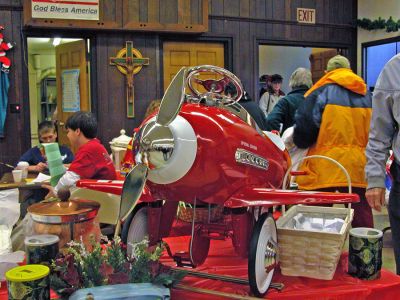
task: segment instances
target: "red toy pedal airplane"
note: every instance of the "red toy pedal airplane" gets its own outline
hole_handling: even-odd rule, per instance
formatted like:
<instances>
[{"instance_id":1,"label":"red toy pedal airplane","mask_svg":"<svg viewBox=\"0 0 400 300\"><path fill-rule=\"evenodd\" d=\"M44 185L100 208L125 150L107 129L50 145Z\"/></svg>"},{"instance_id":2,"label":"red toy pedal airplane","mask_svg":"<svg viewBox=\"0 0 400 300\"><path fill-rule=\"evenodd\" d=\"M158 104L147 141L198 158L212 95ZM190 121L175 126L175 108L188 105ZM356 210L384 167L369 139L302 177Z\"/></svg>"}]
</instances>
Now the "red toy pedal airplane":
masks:
<instances>
[{"instance_id":1,"label":"red toy pedal airplane","mask_svg":"<svg viewBox=\"0 0 400 300\"><path fill-rule=\"evenodd\" d=\"M248 274L251 291L257 296L265 295L270 284L277 261L277 232L275 222L269 213L260 214L262 207L271 207L275 205L358 202L358 196L354 194L345 194L282 190L283 179L290 166L290 159L283 143L278 136L261 131L247 112L236 102L243 96L243 89L240 81L235 75L224 69L212 66L200 66L181 69L172 81L163 98L158 114L145 120L134 137L133 152L136 164L123 183L87 180L81 180L77 185L81 187L121 195L120 217L124 222L122 236L129 243L140 241L148 234L151 245L170 235L173 222L176 217L179 200L189 204L195 208L201 205L211 207L221 206L224 210L224 218L217 222L193 222L189 229L191 237L188 254L174 254L177 264L195 267L202 264L207 256L211 239L224 239L232 236L233 245L239 256L248 257ZM224 87L231 82L238 92L231 98L224 95ZM218 79L201 80L198 76L211 73ZM190 95L185 94L185 89L190 91Z\"/></svg>"}]
</instances>

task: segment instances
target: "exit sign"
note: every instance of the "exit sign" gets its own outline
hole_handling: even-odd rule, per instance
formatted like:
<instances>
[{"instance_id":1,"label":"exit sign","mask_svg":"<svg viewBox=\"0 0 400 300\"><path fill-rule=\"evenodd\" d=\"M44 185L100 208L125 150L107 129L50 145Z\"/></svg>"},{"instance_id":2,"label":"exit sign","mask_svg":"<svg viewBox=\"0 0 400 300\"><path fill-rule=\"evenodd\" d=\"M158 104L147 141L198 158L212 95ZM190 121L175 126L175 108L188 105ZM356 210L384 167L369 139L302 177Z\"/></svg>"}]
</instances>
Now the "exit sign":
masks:
<instances>
[{"instance_id":1,"label":"exit sign","mask_svg":"<svg viewBox=\"0 0 400 300\"><path fill-rule=\"evenodd\" d=\"M306 23L315 24L315 9L301 8L297 8L297 21L300 23Z\"/></svg>"}]
</instances>

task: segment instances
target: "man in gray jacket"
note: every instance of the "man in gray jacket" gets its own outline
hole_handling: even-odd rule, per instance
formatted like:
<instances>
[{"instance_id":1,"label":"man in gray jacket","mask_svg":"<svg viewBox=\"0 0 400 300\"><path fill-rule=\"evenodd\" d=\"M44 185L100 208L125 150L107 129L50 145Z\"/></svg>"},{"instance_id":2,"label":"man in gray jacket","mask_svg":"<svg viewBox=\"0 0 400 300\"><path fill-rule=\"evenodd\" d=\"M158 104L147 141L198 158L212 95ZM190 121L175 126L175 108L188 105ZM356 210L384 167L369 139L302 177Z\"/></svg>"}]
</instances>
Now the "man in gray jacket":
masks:
<instances>
[{"instance_id":1,"label":"man in gray jacket","mask_svg":"<svg viewBox=\"0 0 400 300\"><path fill-rule=\"evenodd\" d=\"M394 155L394 161L390 170L393 180L392 186L389 198L388 210L392 233L397 272L400 276L400 135L399 131L400 117L400 53L391 59L384 67L378 79L374 90L372 108L373 110L369 135L369 141L366 150L367 162L365 170L368 184L366 195L367 201L372 208L380 212L385 200L385 190L386 162L389 156L389 150L393 149Z\"/></svg>"}]
</instances>

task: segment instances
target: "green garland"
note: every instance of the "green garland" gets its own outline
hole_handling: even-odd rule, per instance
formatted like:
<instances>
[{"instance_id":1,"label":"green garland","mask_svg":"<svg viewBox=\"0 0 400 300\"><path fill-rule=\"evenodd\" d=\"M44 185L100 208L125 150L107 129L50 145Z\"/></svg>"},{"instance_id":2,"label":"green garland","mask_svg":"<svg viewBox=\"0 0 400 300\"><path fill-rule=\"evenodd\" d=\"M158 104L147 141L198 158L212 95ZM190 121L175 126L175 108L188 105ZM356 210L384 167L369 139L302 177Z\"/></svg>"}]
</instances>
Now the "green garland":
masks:
<instances>
[{"instance_id":1,"label":"green garland","mask_svg":"<svg viewBox=\"0 0 400 300\"><path fill-rule=\"evenodd\" d=\"M382 29L386 29L386 32L395 32L399 30L400 26L400 19L396 21L393 20L392 16L391 15L388 20L382 19L380 16L379 18L375 20L371 20L366 18L360 19L357 20L357 26L363 29L371 31L372 30Z\"/></svg>"}]
</instances>

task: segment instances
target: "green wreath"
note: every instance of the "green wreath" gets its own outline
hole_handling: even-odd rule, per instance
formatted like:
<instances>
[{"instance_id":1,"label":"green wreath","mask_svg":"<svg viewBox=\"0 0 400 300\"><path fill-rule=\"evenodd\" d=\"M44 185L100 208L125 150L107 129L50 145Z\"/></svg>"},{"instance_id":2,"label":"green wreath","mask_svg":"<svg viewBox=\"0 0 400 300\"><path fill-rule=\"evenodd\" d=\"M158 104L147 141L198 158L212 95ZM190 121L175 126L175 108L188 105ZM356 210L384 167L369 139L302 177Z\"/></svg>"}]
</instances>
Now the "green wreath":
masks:
<instances>
[{"instance_id":1,"label":"green wreath","mask_svg":"<svg viewBox=\"0 0 400 300\"><path fill-rule=\"evenodd\" d=\"M399 30L400 26L400 19L396 21L393 20L392 16L390 16L388 20L382 19L380 16L379 18L375 20L371 20L366 18L360 19L357 20L357 26L363 29L370 31L380 29L385 29L387 33L388 32L395 32Z\"/></svg>"}]
</instances>

